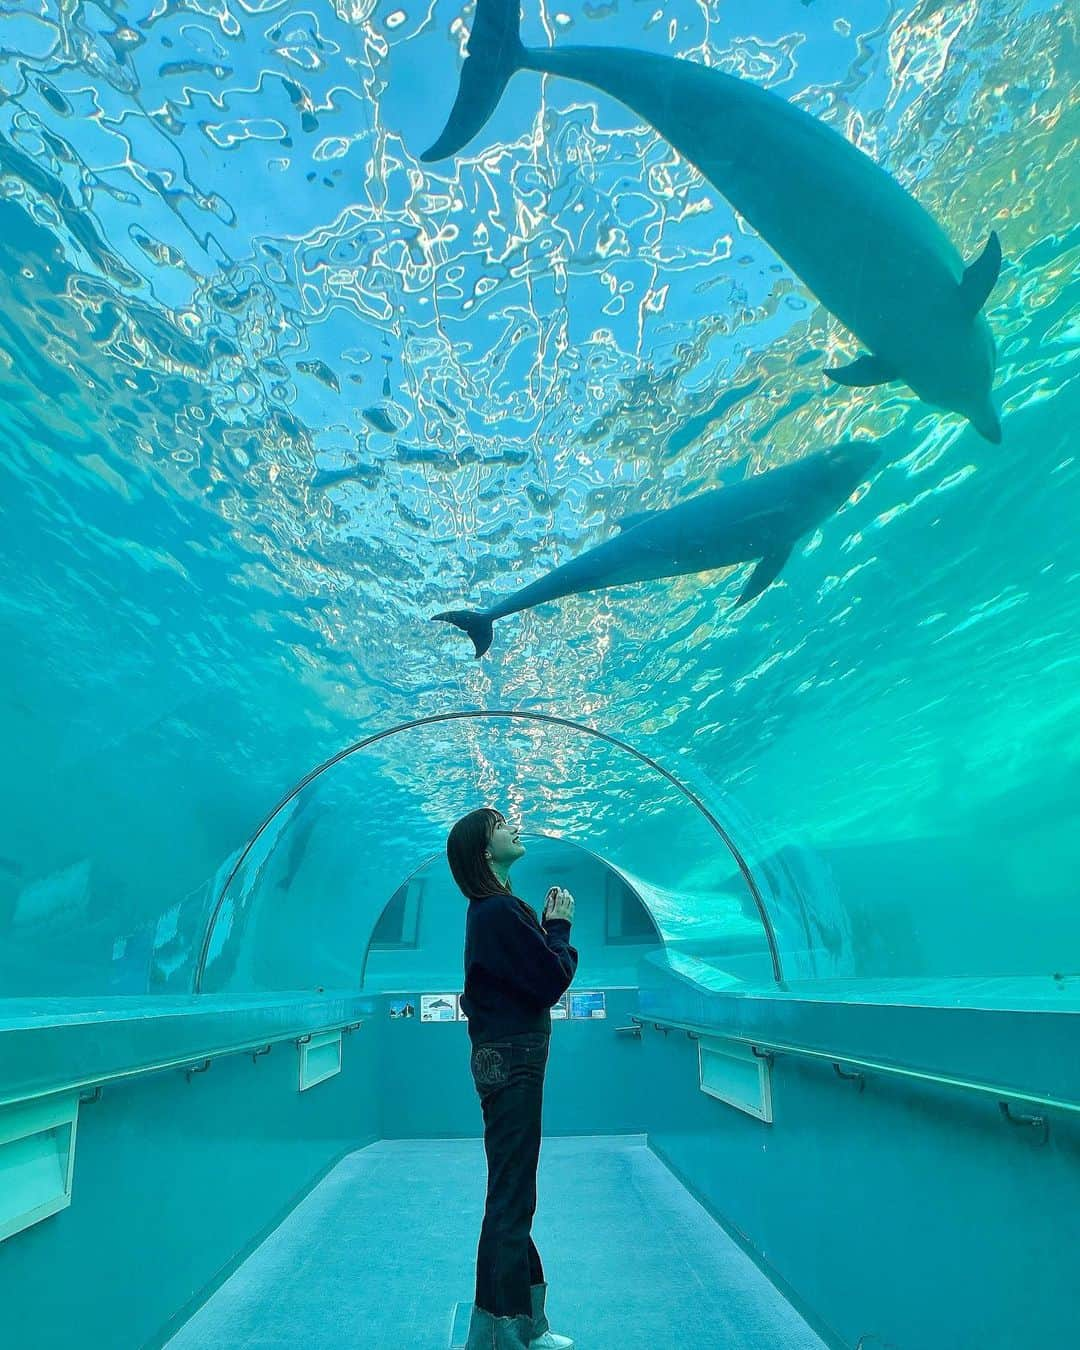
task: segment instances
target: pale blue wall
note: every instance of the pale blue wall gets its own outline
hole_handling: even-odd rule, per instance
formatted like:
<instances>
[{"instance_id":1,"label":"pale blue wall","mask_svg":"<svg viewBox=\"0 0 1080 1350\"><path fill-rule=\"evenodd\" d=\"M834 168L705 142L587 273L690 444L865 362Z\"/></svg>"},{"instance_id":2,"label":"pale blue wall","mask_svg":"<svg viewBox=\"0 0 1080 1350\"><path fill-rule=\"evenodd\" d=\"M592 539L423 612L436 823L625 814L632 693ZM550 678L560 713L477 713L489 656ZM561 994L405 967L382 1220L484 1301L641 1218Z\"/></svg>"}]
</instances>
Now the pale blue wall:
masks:
<instances>
[{"instance_id":1,"label":"pale blue wall","mask_svg":"<svg viewBox=\"0 0 1080 1350\"><path fill-rule=\"evenodd\" d=\"M16 1350L66 1350L75 1343L97 1350L149 1345L191 1313L247 1252L281 1221L322 1173L345 1153L381 1137L382 1090L378 1077L380 1023L376 1020L344 1039L343 1073L303 1093L297 1091L297 1050L287 1041L253 1063L248 1054L219 1059L190 1081L175 1069L104 1089L101 1101L80 1108L71 1206L0 1244L0 1305L4 1310L4 1346Z\"/></svg>"},{"instance_id":2,"label":"pale blue wall","mask_svg":"<svg viewBox=\"0 0 1080 1350\"><path fill-rule=\"evenodd\" d=\"M700 1092L696 1041L646 1025L640 1039L615 1035L638 1006L634 991L609 991L606 1021L555 1023L545 1094L545 1134L640 1133L710 1211L739 1239L831 1343L846 1350L891 1345L901 1350L1017 1350L1022 1345L1065 1345L1080 1315L1072 1264L1080 1243L1080 1126L1049 1110L1049 1139L1002 1120L995 1101L870 1075L862 1092L821 1065L778 1056L772 1068L773 1124L765 1125ZM140 1344L203 1298L342 1152L381 1138L479 1137L483 1124L469 1074L467 1027L388 1019L385 997L358 1033L345 1038L344 1073L302 1095L296 1092L296 1053L290 1043L254 1064L245 1056L219 1061L189 1084L175 1071L106 1091L101 1103L82 1107L72 1208L5 1242L0 1253L0 1299L19 1330L19 1350L65 1350L74 1324L90 1346L104 1345L123 1327L124 1344ZM1011 1037L999 1012L964 1023L982 1051ZM1062 1024L1057 1013L1046 1019L1041 1052L1064 1073L1075 1039L1044 1043ZM895 1009L897 1042L917 1043L912 1014ZM114 1272L151 1262L156 1279L119 1283ZM795 1038L800 1022L778 1009L775 1026Z\"/></svg>"},{"instance_id":3,"label":"pale blue wall","mask_svg":"<svg viewBox=\"0 0 1080 1350\"><path fill-rule=\"evenodd\" d=\"M1074 1258L1080 1249L1080 1124L1054 1116L1047 1145L1040 1145L1035 1131L1007 1125L994 1102L896 1084L896 1080L870 1077L863 1092L837 1078L829 1066L778 1057L772 1075L774 1122L769 1127L704 1095L697 1088L696 1047L684 1037L645 1033L637 1072L650 1084L647 1119L650 1146L759 1262L826 1339L845 1350L1012 1350L1072 1344L1080 1318Z\"/></svg>"}]
</instances>

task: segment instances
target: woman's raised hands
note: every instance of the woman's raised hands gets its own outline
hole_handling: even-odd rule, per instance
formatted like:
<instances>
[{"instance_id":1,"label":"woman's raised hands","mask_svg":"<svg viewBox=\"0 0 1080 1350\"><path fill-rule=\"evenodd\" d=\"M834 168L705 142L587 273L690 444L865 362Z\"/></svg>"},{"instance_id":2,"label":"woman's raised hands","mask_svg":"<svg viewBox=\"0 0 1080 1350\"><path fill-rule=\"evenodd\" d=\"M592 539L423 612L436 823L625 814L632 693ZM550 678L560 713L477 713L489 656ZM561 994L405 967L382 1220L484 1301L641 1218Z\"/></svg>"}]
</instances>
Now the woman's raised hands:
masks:
<instances>
[{"instance_id":1,"label":"woman's raised hands","mask_svg":"<svg viewBox=\"0 0 1080 1350\"><path fill-rule=\"evenodd\" d=\"M551 887L547 893L544 914L544 921L550 918L563 919L573 923L575 902L570 892L560 887Z\"/></svg>"}]
</instances>

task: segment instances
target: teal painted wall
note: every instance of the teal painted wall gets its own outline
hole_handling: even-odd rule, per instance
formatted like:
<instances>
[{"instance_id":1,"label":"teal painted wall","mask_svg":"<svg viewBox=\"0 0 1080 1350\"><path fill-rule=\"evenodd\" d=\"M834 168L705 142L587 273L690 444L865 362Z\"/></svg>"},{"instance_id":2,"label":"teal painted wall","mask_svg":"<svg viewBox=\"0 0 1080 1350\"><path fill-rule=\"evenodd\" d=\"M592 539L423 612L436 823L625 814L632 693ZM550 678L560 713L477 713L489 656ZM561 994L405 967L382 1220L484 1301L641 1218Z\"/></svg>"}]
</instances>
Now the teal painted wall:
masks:
<instances>
[{"instance_id":1,"label":"teal painted wall","mask_svg":"<svg viewBox=\"0 0 1080 1350\"><path fill-rule=\"evenodd\" d=\"M297 1092L297 1049L288 1041L254 1063L248 1054L222 1058L190 1082L176 1069L105 1089L101 1101L80 1108L71 1207L0 1245L0 1301L4 1350L69 1350L75 1343L95 1350L128 1350L159 1345L227 1277L238 1261L271 1231L338 1158L379 1138L379 1025L367 1022L359 1033L344 1037L343 1073L303 1093Z\"/></svg>"},{"instance_id":2,"label":"teal painted wall","mask_svg":"<svg viewBox=\"0 0 1080 1350\"><path fill-rule=\"evenodd\" d=\"M696 1044L677 1029L665 1034L646 1022L640 1039L615 1035L638 1009L637 991L608 990L606 1020L554 1022L544 1110L545 1134L645 1133L660 1158L747 1249L830 1344L847 1350L1016 1350L1069 1343L1080 1318L1073 1268L1080 1245L1080 1126L1051 1111L1049 1141L1002 1121L996 1102L868 1075L863 1092L821 1066L780 1055L772 1068L773 1123L769 1127L700 1092ZM0 1246L0 1300L17 1350L68 1350L73 1326L93 1350L160 1345L344 1153L380 1138L480 1137L483 1121L469 1075L467 1025L389 1019L383 996L359 1032L345 1038L343 1074L303 1094L296 1093L296 1048L284 1043L254 1064L244 1055L219 1060L190 1082L176 1070L105 1090L102 1101L81 1109L72 1207Z\"/></svg>"},{"instance_id":3,"label":"teal painted wall","mask_svg":"<svg viewBox=\"0 0 1080 1350\"><path fill-rule=\"evenodd\" d=\"M643 1096L647 1084L640 1072L640 1044L635 1038L617 1036L613 1028L627 1025L638 1004L636 989L607 990L607 1019L554 1021L544 1092L544 1132L548 1135L639 1133L645 1130ZM417 1018L388 1020L381 1035L382 1131L386 1138L476 1137L483 1134L483 1118L470 1073L470 1046L466 1022L422 1025ZM386 1016L387 999L380 999L380 1016ZM603 987L583 984L581 990Z\"/></svg>"},{"instance_id":4,"label":"teal painted wall","mask_svg":"<svg viewBox=\"0 0 1080 1350\"><path fill-rule=\"evenodd\" d=\"M909 1087L894 1079L869 1076L863 1092L837 1078L830 1067L779 1056L772 1076L774 1122L767 1126L698 1091L697 1046L684 1036L645 1030L637 1071L649 1083L647 1124L650 1146L758 1261L826 1340L846 1350L1016 1350L1074 1344L1080 1319L1075 1256L1080 1249L1080 1125L1052 1117L1048 1144L1040 1146L1033 1130L1012 1128L999 1116L996 1101Z\"/></svg>"},{"instance_id":5,"label":"teal painted wall","mask_svg":"<svg viewBox=\"0 0 1080 1350\"><path fill-rule=\"evenodd\" d=\"M1071 1272L1080 1243L1080 1124L1052 1111L1047 1144L1033 1130L1009 1127L994 1101L869 1075L862 1090L837 1078L831 1067L779 1056L772 1068L773 1124L765 1125L700 1092L696 1044L676 1029L665 1035L646 1022L641 1040L614 1035L638 1010L637 990L608 990L605 1022L554 1022L544 1104L545 1136L642 1131L663 1161L757 1261L829 1344L843 1350L1024 1350L1029 1346L1070 1344L1080 1320L1080 1298ZM469 1045L465 1023L426 1025L409 1019L387 1023L382 1041L383 1130L386 1137L478 1136L483 1122L468 1076ZM914 1010L909 1035L913 1055L924 1034L924 1010ZM783 1034L797 1040L798 1027L788 1022ZM994 1037L1009 1035L995 1022Z\"/></svg>"}]
</instances>

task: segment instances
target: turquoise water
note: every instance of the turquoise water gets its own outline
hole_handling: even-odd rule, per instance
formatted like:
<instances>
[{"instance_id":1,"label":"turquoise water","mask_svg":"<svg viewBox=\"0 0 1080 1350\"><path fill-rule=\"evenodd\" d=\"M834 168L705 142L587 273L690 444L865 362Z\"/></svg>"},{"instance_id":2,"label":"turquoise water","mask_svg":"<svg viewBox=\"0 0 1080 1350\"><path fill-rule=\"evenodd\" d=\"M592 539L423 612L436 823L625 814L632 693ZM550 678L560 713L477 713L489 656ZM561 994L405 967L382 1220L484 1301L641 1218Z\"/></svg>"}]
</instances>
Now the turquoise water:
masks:
<instances>
[{"instance_id":1,"label":"turquoise water","mask_svg":"<svg viewBox=\"0 0 1080 1350\"><path fill-rule=\"evenodd\" d=\"M45 3L0 9L0 420L4 433L0 607L6 793L0 828L0 992L16 996L190 991L214 912L207 988L345 984L389 895L439 848L455 815L484 800L614 863L638 886L670 947L732 970L757 920L734 860L683 794L627 753L566 728L512 719L472 719L409 731L342 762L293 800L253 851L224 905L216 905L240 847L296 781L344 747L400 722L465 708L545 712L606 731L649 755L707 802L738 843L768 903L791 978L867 980L1033 977L1066 1000L1080 981L1080 684L1076 342L1076 27L1065 7L1046 4L527 5L525 40L629 46L718 66L791 100L858 144L931 211L968 261L996 230L1006 263L984 310L996 340L1000 446L896 384L861 390L829 386L820 369L855 359L859 346L702 177L626 109L580 85L517 75L483 137L451 161L420 164L453 100L468 19L455 4L134 3L116 8ZM432 613L491 602L612 535L617 518L708 490L747 455L758 473L848 438L876 441L883 467L793 553L779 580L748 608L734 609L748 567L582 595L502 620L483 661ZM229 958L258 924L299 957L249 969Z\"/></svg>"}]
</instances>

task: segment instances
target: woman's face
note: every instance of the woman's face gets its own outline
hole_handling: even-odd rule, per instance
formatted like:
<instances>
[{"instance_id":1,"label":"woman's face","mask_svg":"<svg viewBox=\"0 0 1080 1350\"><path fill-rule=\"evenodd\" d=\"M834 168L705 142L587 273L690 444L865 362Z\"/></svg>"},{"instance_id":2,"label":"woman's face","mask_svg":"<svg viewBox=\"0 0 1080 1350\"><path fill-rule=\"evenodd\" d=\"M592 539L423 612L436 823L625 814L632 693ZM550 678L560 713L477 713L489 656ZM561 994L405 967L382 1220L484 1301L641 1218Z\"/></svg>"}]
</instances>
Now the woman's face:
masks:
<instances>
[{"instance_id":1,"label":"woman's face","mask_svg":"<svg viewBox=\"0 0 1080 1350\"><path fill-rule=\"evenodd\" d=\"M493 865L497 864L506 869L526 852L518 837L518 828L507 823L503 817L499 816L487 847L487 852Z\"/></svg>"}]
</instances>

